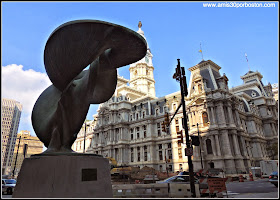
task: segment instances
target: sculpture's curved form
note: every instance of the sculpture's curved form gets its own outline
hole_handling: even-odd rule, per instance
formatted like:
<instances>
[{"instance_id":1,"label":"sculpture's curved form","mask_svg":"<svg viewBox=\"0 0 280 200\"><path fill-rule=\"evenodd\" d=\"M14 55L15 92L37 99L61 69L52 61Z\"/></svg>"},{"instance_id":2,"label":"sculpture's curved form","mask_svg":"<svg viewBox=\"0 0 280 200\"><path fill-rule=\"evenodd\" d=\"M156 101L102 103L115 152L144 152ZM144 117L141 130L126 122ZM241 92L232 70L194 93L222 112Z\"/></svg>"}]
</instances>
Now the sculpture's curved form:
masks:
<instances>
[{"instance_id":1,"label":"sculpture's curved form","mask_svg":"<svg viewBox=\"0 0 280 200\"><path fill-rule=\"evenodd\" d=\"M34 130L38 137L48 149L43 153L73 152L71 147L76 138L78 133L82 126L87 114L90 104L97 104L107 101L113 94L115 90L117 82L117 72L116 68L124 66L137 61L144 57L146 53L147 47L145 39L137 33L127 28L114 24L106 22L94 20L78 20L65 23L57 28L50 36L46 44L44 54L44 60L46 71L53 84L43 91L35 103L32 113L32 123ZM83 70L88 66L89 70Z\"/></svg>"}]
</instances>

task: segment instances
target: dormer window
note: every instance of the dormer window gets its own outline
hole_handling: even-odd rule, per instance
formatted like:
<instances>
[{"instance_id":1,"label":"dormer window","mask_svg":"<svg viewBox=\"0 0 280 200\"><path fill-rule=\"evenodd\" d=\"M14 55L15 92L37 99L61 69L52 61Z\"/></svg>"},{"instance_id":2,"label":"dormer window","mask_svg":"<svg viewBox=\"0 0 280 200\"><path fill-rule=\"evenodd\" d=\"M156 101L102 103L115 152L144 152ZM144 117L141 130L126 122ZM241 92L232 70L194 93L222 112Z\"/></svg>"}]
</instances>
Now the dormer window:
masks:
<instances>
[{"instance_id":1,"label":"dormer window","mask_svg":"<svg viewBox=\"0 0 280 200\"><path fill-rule=\"evenodd\" d=\"M159 113L159 109L156 109L156 115L157 117Z\"/></svg>"}]
</instances>

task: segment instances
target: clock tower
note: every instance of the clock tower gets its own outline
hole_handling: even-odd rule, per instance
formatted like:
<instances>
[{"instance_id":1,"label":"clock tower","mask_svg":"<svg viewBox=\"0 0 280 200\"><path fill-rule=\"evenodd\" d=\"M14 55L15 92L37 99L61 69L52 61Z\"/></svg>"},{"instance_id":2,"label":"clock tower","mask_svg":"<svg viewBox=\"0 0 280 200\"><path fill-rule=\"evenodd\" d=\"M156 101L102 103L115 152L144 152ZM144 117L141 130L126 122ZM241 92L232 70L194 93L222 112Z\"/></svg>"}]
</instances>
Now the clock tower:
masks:
<instances>
[{"instance_id":1,"label":"clock tower","mask_svg":"<svg viewBox=\"0 0 280 200\"><path fill-rule=\"evenodd\" d=\"M154 69L152 62L152 58L153 56L147 42L147 52L144 58L143 58L135 63L131 64L129 69L130 73L130 79L129 83L131 87L147 94L148 96L155 97L155 82L153 73ZM147 41L144 35L144 32L141 30L142 24L140 20L138 25L139 29L137 32L139 34Z\"/></svg>"}]
</instances>

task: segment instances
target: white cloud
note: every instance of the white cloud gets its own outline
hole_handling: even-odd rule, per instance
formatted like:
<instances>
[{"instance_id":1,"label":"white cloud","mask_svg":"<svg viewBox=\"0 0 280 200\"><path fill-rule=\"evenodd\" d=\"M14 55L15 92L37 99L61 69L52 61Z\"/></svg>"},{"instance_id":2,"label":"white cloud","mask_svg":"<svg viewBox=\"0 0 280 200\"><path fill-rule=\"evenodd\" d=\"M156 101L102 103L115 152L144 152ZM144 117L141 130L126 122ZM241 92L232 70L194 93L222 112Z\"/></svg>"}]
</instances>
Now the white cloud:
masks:
<instances>
[{"instance_id":1,"label":"white cloud","mask_svg":"<svg viewBox=\"0 0 280 200\"><path fill-rule=\"evenodd\" d=\"M24 70L22 65L10 64L12 65L2 66L2 85L1 89L2 93L2 98L8 98L16 100L20 102L23 106L22 116L20 124L21 123L31 124L31 113L34 105L36 101L40 95L46 88L52 84L48 77L46 73L37 72L31 69Z\"/></svg>"}]
</instances>

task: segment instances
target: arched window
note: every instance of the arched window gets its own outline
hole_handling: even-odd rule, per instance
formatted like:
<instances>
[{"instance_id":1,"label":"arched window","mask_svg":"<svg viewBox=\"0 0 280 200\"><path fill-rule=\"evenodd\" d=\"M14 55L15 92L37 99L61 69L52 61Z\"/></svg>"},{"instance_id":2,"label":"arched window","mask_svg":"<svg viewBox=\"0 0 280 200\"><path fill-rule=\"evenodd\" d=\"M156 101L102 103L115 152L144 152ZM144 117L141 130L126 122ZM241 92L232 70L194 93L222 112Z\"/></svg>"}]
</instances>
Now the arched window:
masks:
<instances>
[{"instance_id":1,"label":"arched window","mask_svg":"<svg viewBox=\"0 0 280 200\"><path fill-rule=\"evenodd\" d=\"M131 162L135 161L134 160L134 155L133 148L131 148Z\"/></svg>"},{"instance_id":2,"label":"arched window","mask_svg":"<svg viewBox=\"0 0 280 200\"><path fill-rule=\"evenodd\" d=\"M156 115L157 117L159 113L159 109L156 109Z\"/></svg>"},{"instance_id":3,"label":"arched window","mask_svg":"<svg viewBox=\"0 0 280 200\"><path fill-rule=\"evenodd\" d=\"M137 160L139 163L140 159L140 147L137 147Z\"/></svg>"},{"instance_id":4,"label":"arched window","mask_svg":"<svg viewBox=\"0 0 280 200\"><path fill-rule=\"evenodd\" d=\"M202 114L203 124L206 125L209 121L207 112L203 112Z\"/></svg>"},{"instance_id":5,"label":"arched window","mask_svg":"<svg viewBox=\"0 0 280 200\"><path fill-rule=\"evenodd\" d=\"M206 141L207 153L209 154L213 154L212 148L211 141L212 140L208 139Z\"/></svg>"},{"instance_id":6,"label":"arched window","mask_svg":"<svg viewBox=\"0 0 280 200\"><path fill-rule=\"evenodd\" d=\"M92 147L92 138L90 138L90 145L88 146Z\"/></svg>"},{"instance_id":7,"label":"arched window","mask_svg":"<svg viewBox=\"0 0 280 200\"><path fill-rule=\"evenodd\" d=\"M214 163L212 161L208 163L210 167L211 168L215 168Z\"/></svg>"},{"instance_id":8,"label":"arched window","mask_svg":"<svg viewBox=\"0 0 280 200\"><path fill-rule=\"evenodd\" d=\"M147 158L147 146L144 146L144 161L145 161L149 160Z\"/></svg>"},{"instance_id":9,"label":"arched window","mask_svg":"<svg viewBox=\"0 0 280 200\"><path fill-rule=\"evenodd\" d=\"M202 85L200 83L198 86L198 92L201 93L202 91Z\"/></svg>"},{"instance_id":10,"label":"arched window","mask_svg":"<svg viewBox=\"0 0 280 200\"><path fill-rule=\"evenodd\" d=\"M175 111L177 109L177 105L175 104L173 104L173 110Z\"/></svg>"},{"instance_id":11,"label":"arched window","mask_svg":"<svg viewBox=\"0 0 280 200\"><path fill-rule=\"evenodd\" d=\"M116 128L116 132L115 139L117 142L120 138L119 137L119 130L120 129Z\"/></svg>"}]
</instances>

